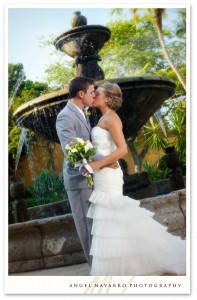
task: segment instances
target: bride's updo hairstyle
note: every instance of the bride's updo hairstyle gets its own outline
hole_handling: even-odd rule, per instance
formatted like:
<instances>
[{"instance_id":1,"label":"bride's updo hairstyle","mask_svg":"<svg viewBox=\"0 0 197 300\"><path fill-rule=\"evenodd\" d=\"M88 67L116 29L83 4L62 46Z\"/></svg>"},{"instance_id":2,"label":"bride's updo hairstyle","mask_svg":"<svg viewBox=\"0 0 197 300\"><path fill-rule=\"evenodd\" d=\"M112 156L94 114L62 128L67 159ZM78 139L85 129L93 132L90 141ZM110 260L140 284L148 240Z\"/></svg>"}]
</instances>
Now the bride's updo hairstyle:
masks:
<instances>
[{"instance_id":1,"label":"bride's updo hairstyle","mask_svg":"<svg viewBox=\"0 0 197 300\"><path fill-rule=\"evenodd\" d=\"M116 111L117 110L122 106L122 92L119 86L115 83L111 83L107 81L102 84L98 86L101 87L104 89L105 96L110 98L107 104L108 107Z\"/></svg>"}]
</instances>

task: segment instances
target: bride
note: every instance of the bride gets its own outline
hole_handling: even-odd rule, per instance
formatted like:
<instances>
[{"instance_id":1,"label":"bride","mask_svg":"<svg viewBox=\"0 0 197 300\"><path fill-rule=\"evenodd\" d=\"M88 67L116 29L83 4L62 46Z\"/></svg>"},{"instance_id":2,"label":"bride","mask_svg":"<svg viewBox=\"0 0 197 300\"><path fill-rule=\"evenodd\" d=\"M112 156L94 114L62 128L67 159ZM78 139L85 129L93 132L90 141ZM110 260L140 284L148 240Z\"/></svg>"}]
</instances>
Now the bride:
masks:
<instances>
[{"instance_id":1,"label":"bride","mask_svg":"<svg viewBox=\"0 0 197 300\"><path fill-rule=\"evenodd\" d=\"M118 160L127 153L127 147L122 130L122 123L119 117L115 111L121 106L122 100L122 95L121 90L117 84L106 82L98 87L93 105L101 110L102 115L96 127L92 128L92 144L97 147L97 152L105 156L103 159L91 162L90 165L94 172L94 189L89 201L91 202L87 215L87 217L93 219L92 232L92 243L90 253L92 260L91 275L111 276L160 275L168 274L173 275L185 275L186 271L185 263L186 259L186 242L179 237L174 236L167 232L165 227L158 223L152 218L153 213L143 208L139 208L139 201L123 195L123 174L120 167L113 169L103 167Z\"/></svg>"}]
</instances>

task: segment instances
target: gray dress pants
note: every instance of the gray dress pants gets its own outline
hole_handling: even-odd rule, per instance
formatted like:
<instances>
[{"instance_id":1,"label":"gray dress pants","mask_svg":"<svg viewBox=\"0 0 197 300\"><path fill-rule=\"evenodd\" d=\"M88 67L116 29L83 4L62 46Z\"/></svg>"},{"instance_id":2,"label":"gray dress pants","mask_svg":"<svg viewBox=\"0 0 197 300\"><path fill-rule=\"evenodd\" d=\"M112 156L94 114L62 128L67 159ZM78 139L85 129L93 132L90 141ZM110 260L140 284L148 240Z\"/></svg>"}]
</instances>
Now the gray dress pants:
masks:
<instances>
[{"instance_id":1,"label":"gray dress pants","mask_svg":"<svg viewBox=\"0 0 197 300\"><path fill-rule=\"evenodd\" d=\"M89 254L90 253L91 241L91 234L92 220L86 217L88 209L90 205L89 199L91 195L92 191L92 189L79 189L77 190L67 190L67 193L72 212L77 232L85 255L87 259L88 264L91 266L91 262L92 258Z\"/></svg>"}]
</instances>

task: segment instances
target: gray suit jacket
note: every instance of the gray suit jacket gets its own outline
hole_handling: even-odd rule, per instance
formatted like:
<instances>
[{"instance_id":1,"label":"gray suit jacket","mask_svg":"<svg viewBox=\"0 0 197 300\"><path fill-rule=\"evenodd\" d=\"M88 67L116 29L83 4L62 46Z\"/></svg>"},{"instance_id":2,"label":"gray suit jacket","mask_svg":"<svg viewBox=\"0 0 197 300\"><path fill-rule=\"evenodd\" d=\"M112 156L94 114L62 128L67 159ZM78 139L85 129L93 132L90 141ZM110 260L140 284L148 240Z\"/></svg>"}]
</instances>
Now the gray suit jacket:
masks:
<instances>
[{"instance_id":1,"label":"gray suit jacket","mask_svg":"<svg viewBox=\"0 0 197 300\"><path fill-rule=\"evenodd\" d=\"M88 188L85 177L81 175L77 167L75 170L74 166L66 161L66 155L65 147L70 141L74 141L76 137L82 138L84 140L90 140L91 138L90 134L91 130L91 126L87 122L85 119L73 104L68 101L67 105L61 110L57 117L56 124L56 128L63 152L64 152L64 163L63 170L65 189L72 190Z\"/></svg>"}]
</instances>

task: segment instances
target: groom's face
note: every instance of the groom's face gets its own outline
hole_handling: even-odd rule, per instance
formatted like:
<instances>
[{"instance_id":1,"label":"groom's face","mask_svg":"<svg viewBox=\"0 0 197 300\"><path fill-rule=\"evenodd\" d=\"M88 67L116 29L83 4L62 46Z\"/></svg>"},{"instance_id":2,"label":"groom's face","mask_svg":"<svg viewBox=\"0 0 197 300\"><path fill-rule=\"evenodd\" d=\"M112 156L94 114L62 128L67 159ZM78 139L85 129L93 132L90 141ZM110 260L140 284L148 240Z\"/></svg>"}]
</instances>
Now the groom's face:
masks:
<instances>
[{"instance_id":1,"label":"groom's face","mask_svg":"<svg viewBox=\"0 0 197 300\"><path fill-rule=\"evenodd\" d=\"M83 97L82 102L84 106L92 107L95 96L95 92L94 85L89 85L86 92L85 91Z\"/></svg>"},{"instance_id":2,"label":"groom's face","mask_svg":"<svg viewBox=\"0 0 197 300\"><path fill-rule=\"evenodd\" d=\"M93 105L93 107L100 108L104 106L106 106L106 105L109 100L108 96L107 98L105 94L105 89L102 87L98 87L95 93L95 97Z\"/></svg>"}]
</instances>

